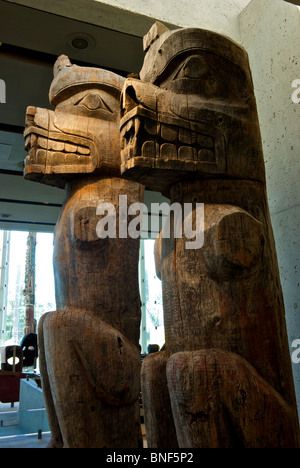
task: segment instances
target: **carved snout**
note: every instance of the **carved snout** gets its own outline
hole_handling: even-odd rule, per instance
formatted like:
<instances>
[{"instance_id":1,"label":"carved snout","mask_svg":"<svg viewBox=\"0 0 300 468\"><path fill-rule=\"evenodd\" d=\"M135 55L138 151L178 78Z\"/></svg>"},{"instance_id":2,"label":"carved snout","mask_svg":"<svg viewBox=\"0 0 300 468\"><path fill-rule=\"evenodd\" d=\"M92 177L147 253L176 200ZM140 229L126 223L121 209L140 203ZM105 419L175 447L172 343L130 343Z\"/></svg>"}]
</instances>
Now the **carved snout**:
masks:
<instances>
[{"instance_id":1,"label":"carved snout","mask_svg":"<svg viewBox=\"0 0 300 468\"><path fill-rule=\"evenodd\" d=\"M35 181L40 181L45 172L46 162L46 151L41 149L41 141L47 142L49 122L49 110L31 106L28 107L26 112L24 136L25 140L25 149L27 153L25 160L24 176L27 179Z\"/></svg>"},{"instance_id":2,"label":"carved snout","mask_svg":"<svg viewBox=\"0 0 300 468\"><path fill-rule=\"evenodd\" d=\"M159 88L151 84L142 82L138 79L128 78L125 83L121 96L121 119L127 115L130 112L134 110L138 107L143 107L157 113L157 95L160 90Z\"/></svg>"},{"instance_id":3,"label":"carved snout","mask_svg":"<svg viewBox=\"0 0 300 468\"><path fill-rule=\"evenodd\" d=\"M49 175L56 174L65 174L81 172L92 172L94 169L94 163L91 159L93 150L93 143L92 136L78 127L77 122L66 114L42 108L34 107L28 107L26 114L24 135L25 141L25 149L27 153L25 160L25 165L24 174L26 179L37 181L44 181L43 176L47 175L46 183L49 183ZM50 185L56 185L60 187L64 187L64 180L60 177L56 177Z\"/></svg>"},{"instance_id":4,"label":"carved snout","mask_svg":"<svg viewBox=\"0 0 300 468\"><path fill-rule=\"evenodd\" d=\"M53 112L47 109L36 107L31 106L27 108L25 122L25 128L24 137L33 131L39 132L40 130L41 134L47 135L43 131L48 132L49 124L49 112Z\"/></svg>"}]
</instances>

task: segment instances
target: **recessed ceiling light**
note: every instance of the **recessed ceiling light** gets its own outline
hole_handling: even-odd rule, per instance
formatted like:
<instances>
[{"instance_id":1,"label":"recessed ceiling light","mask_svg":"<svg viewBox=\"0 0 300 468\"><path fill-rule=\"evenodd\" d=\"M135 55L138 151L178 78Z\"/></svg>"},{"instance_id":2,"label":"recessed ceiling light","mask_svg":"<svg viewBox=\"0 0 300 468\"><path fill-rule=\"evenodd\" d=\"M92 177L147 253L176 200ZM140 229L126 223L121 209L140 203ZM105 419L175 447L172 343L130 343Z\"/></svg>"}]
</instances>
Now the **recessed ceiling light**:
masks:
<instances>
[{"instance_id":1,"label":"recessed ceiling light","mask_svg":"<svg viewBox=\"0 0 300 468\"><path fill-rule=\"evenodd\" d=\"M88 48L89 44L89 43L86 39L81 37L76 37L78 38L74 38L71 42L71 44L74 48L82 50Z\"/></svg>"},{"instance_id":2,"label":"recessed ceiling light","mask_svg":"<svg viewBox=\"0 0 300 468\"><path fill-rule=\"evenodd\" d=\"M95 39L91 36L87 34L83 33L79 32L81 33L74 33L67 37L67 43L68 47L74 49L78 51L84 51L95 47L96 43Z\"/></svg>"}]
</instances>

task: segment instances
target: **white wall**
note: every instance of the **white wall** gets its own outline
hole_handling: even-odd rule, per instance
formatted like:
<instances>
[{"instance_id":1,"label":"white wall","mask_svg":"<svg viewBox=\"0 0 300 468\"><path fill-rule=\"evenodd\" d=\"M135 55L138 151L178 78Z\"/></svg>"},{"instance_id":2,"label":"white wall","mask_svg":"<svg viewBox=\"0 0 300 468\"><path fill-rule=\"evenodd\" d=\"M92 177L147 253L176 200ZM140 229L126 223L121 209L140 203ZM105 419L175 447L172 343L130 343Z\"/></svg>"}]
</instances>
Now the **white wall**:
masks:
<instances>
[{"instance_id":1,"label":"white wall","mask_svg":"<svg viewBox=\"0 0 300 468\"><path fill-rule=\"evenodd\" d=\"M295 89L291 87L293 81L300 78L300 8L280 0L252 0L239 17L242 44L248 52L253 77L265 157L268 196L285 304L290 350L291 354L296 350L291 347L295 340L300 338L300 175L300 104L293 103L291 97ZM300 363L294 362L293 370L299 410L300 408Z\"/></svg>"},{"instance_id":2,"label":"white wall","mask_svg":"<svg viewBox=\"0 0 300 468\"><path fill-rule=\"evenodd\" d=\"M215 30L221 33L227 34L235 39L239 39L239 28L236 20L238 15L249 2L250 0L209 0L141 0L137 1L131 0L105 0L103 3L133 11L137 13L155 18L163 22L169 22L184 27L197 27Z\"/></svg>"}]
</instances>

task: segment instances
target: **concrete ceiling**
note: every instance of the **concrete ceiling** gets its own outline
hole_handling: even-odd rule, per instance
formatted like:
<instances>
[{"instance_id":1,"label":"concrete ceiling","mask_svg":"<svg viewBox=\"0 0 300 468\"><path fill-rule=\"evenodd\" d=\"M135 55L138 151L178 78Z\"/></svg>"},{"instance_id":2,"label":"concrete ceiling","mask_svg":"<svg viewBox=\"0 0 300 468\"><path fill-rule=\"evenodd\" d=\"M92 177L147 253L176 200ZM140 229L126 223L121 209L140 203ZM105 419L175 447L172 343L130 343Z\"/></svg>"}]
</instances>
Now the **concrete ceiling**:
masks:
<instances>
[{"instance_id":1,"label":"concrete ceiling","mask_svg":"<svg viewBox=\"0 0 300 468\"><path fill-rule=\"evenodd\" d=\"M67 54L73 63L84 64L106 68L125 76L129 73L135 73L140 70L143 58L142 37L86 23L5 1L0 0L0 79L5 81L6 89L6 103L0 103L0 229L14 229L48 231L53 230L64 196L64 191L32 182L25 181L22 174L25 155L23 133L26 108L30 105L49 108L48 93L52 77L53 64L60 54ZM86 50L78 50L71 46L71 40L76 37L84 37L90 45ZM153 20L145 21L145 34Z\"/></svg>"},{"instance_id":2,"label":"concrete ceiling","mask_svg":"<svg viewBox=\"0 0 300 468\"><path fill-rule=\"evenodd\" d=\"M284 0L287 1L289 3L300 6L300 0Z\"/></svg>"}]
</instances>

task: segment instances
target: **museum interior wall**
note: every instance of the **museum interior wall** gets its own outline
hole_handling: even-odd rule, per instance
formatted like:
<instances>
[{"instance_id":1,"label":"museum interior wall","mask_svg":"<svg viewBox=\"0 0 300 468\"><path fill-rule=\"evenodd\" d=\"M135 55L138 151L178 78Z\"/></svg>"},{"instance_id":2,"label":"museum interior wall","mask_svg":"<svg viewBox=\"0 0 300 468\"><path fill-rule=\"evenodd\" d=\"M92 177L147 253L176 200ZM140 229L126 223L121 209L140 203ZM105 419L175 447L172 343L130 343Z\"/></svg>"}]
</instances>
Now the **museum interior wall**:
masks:
<instances>
[{"instance_id":1,"label":"museum interior wall","mask_svg":"<svg viewBox=\"0 0 300 468\"><path fill-rule=\"evenodd\" d=\"M298 47L300 36L300 8L279 0L253 0L239 16L241 42L248 51L252 72L260 122L266 169L268 196L277 252L286 311L286 317L291 353L293 352L292 344L300 337L300 322L299 318L300 296L299 270L300 240L299 234L300 220L299 204L300 200L299 174L300 170L300 139L299 134L300 108L292 99L292 95L295 90L292 86L293 81L300 77L300 67ZM300 403L300 363L292 362L299 409Z\"/></svg>"}]
</instances>

